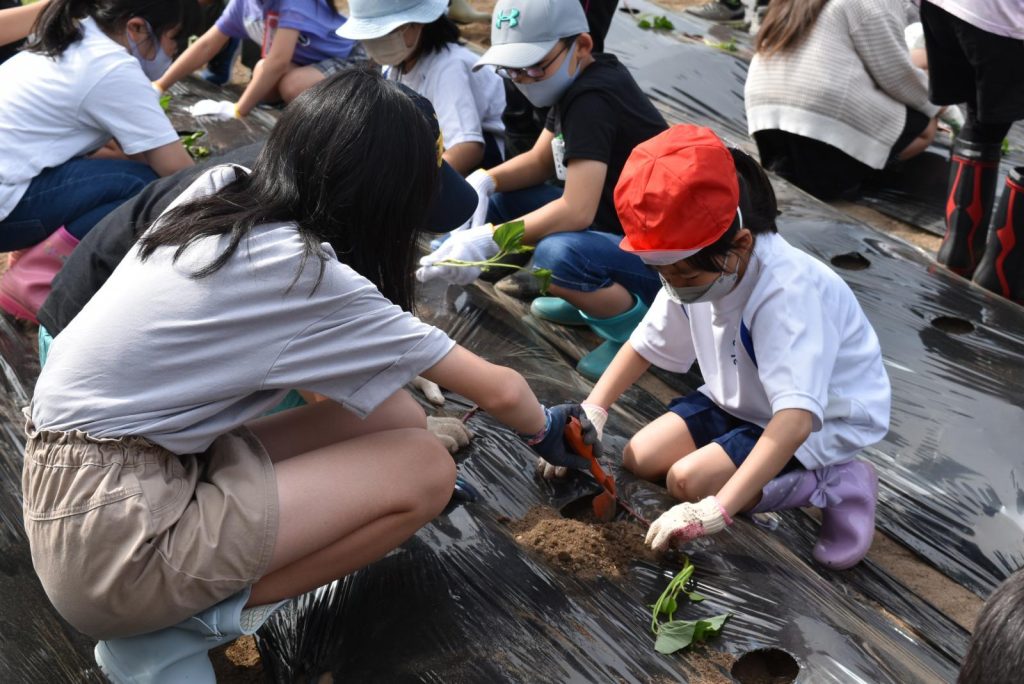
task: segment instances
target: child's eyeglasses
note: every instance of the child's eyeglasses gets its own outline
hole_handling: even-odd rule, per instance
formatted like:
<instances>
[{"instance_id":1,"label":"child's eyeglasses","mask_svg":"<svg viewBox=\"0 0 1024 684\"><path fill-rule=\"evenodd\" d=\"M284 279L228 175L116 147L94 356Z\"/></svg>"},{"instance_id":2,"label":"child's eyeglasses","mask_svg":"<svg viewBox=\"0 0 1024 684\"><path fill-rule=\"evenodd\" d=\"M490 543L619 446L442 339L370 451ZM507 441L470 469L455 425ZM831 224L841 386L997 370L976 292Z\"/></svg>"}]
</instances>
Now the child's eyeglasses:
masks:
<instances>
[{"instance_id":1,"label":"child's eyeglasses","mask_svg":"<svg viewBox=\"0 0 1024 684\"><path fill-rule=\"evenodd\" d=\"M563 43L562 49L557 52L552 58L545 63L523 68L505 67L496 67L496 73L501 77L512 80L524 77L534 78L534 79L543 77L547 69L567 50L569 46Z\"/></svg>"}]
</instances>

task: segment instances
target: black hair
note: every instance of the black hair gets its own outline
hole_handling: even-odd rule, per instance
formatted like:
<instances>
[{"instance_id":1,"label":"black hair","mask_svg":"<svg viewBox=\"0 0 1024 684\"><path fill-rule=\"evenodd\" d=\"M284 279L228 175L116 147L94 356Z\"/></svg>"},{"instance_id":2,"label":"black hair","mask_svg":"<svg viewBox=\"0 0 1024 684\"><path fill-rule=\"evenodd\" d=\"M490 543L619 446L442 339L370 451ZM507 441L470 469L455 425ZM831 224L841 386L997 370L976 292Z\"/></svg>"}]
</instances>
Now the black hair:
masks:
<instances>
[{"instance_id":1,"label":"black hair","mask_svg":"<svg viewBox=\"0 0 1024 684\"><path fill-rule=\"evenodd\" d=\"M714 243L701 249L697 254L685 259L686 264L693 269L709 272L722 270L725 257L732 248L732 243L740 229L744 227L750 230L754 235L777 232L776 218L779 214L776 197L771 182L758 162L739 149L729 148L736 167L739 187L739 206L740 210L729 229ZM740 213L743 220L740 226Z\"/></svg>"},{"instance_id":2,"label":"black hair","mask_svg":"<svg viewBox=\"0 0 1024 684\"><path fill-rule=\"evenodd\" d=\"M987 600L978 618L956 684L1013 684L1020 683L1024 665L1024 570L1018 570L1000 585Z\"/></svg>"},{"instance_id":3,"label":"black hair","mask_svg":"<svg viewBox=\"0 0 1024 684\"><path fill-rule=\"evenodd\" d=\"M444 14L438 18L432 22L422 25L418 46L415 54L417 58L434 53L439 52L452 43L461 44L459 27Z\"/></svg>"},{"instance_id":4,"label":"black hair","mask_svg":"<svg viewBox=\"0 0 1024 684\"><path fill-rule=\"evenodd\" d=\"M166 213L140 241L140 258L145 261L160 246L176 246L175 259L192 243L210 236L226 236L228 245L217 258L191 275L195 278L210 276L224 265L255 226L276 221L296 222L305 252L296 272L296 282L310 258L320 259L320 270L313 291L320 283L328 256L319 245L328 241L341 261L374 283L387 298L407 310L412 308L417 233L425 227L427 213L439 181L434 132L424 113L397 85L384 79L379 71L352 69L342 71L307 90L286 107L250 171L214 194L182 205Z\"/></svg>"},{"instance_id":5,"label":"black hair","mask_svg":"<svg viewBox=\"0 0 1024 684\"><path fill-rule=\"evenodd\" d=\"M51 57L59 57L72 44L82 39L82 30L78 22L88 16L95 20L100 29L109 35L122 32L127 22L136 17L144 19L150 24L157 39L171 29L191 23L198 11L193 0L53 0L37 19L32 32L34 37L24 49Z\"/></svg>"}]
</instances>

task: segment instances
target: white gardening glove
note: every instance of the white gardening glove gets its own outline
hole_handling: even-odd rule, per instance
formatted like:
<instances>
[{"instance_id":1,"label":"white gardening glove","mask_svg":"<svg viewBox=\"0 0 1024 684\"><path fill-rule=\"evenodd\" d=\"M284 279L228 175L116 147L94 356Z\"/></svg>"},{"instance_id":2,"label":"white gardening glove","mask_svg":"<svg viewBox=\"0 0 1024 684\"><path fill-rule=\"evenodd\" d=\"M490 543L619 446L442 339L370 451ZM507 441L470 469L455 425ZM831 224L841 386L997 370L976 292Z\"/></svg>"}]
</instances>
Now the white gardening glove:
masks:
<instances>
[{"instance_id":1,"label":"white gardening glove","mask_svg":"<svg viewBox=\"0 0 1024 684\"><path fill-rule=\"evenodd\" d=\"M420 376L418 376L412 380L410 384L417 390L432 404L439 406L443 406L445 402L445 398L441 391L440 387L436 384Z\"/></svg>"},{"instance_id":2,"label":"white gardening glove","mask_svg":"<svg viewBox=\"0 0 1024 684\"><path fill-rule=\"evenodd\" d=\"M220 101L209 99L205 99L197 102L188 109L189 113L194 117L210 117L216 120L227 120L239 118L238 112L235 103L228 101Z\"/></svg>"},{"instance_id":3,"label":"white gardening glove","mask_svg":"<svg viewBox=\"0 0 1024 684\"><path fill-rule=\"evenodd\" d=\"M433 264L448 259L464 261L484 261L496 255L500 249L493 239L493 228L490 223L456 232L436 250L420 259L421 268L416 271L416 277L421 283L439 278L455 284L466 285L476 280L481 272L481 268L464 266L434 266Z\"/></svg>"},{"instance_id":4,"label":"white gardening glove","mask_svg":"<svg viewBox=\"0 0 1024 684\"><path fill-rule=\"evenodd\" d=\"M427 417L427 429L438 438L451 454L455 454L459 449L467 445L474 435L459 418L449 417Z\"/></svg>"},{"instance_id":5,"label":"white gardening glove","mask_svg":"<svg viewBox=\"0 0 1024 684\"><path fill-rule=\"evenodd\" d=\"M582 403L581 407L595 430L599 442L603 437L603 429L609 415L605 409L598 405L590 403ZM566 477L568 470L565 466L554 466L539 456L536 467L538 472L545 479L554 479Z\"/></svg>"},{"instance_id":6,"label":"white gardening glove","mask_svg":"<svg viewBox=\"0 0 1024 684\"><path fill-rule=\"evenodd\" d=\"M478 205L473 215L465 227L475 227L486 223L487 219L486 217L488 209L490 197L494 194L496 187L494 179L485 169L478 169L466 177L466 181L471 185L478 195Z\"/></svg>"},{"instance_id":7,"label":"white gardening glove","mask_svg":"<svg viewBox=\"0 0 1024 684\"><path fill-rule=\"evenodd\" d=\"M714 496L709 496L696 503L683 503L672 507L651 524L644 541L655 551L664 551L671 545L677 545L719 532L734 521Z\"/></svg>"}]
</instances>

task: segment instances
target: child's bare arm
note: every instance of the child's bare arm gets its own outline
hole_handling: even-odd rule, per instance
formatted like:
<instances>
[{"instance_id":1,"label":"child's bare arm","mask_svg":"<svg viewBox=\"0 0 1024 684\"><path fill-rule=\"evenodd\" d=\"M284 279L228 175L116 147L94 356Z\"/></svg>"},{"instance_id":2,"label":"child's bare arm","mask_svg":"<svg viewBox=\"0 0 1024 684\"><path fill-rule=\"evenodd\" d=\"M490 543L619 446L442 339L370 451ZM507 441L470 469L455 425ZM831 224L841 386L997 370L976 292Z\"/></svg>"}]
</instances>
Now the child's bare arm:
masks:
<instances>
[{"instance_id":1,"label":"child's bare arm","mask_svg":"<svg viewBox=\"0 0 1024 684\"><path fill-rule=\"evenodd\" d=\"M717 494L718 501L731 516L747 508L760 493L765 484L779 474L785 465L811 433L813 421L812 414L804 409L791 408L781 410L773 416L747 458Z\"/></svg>"}]
</instances>

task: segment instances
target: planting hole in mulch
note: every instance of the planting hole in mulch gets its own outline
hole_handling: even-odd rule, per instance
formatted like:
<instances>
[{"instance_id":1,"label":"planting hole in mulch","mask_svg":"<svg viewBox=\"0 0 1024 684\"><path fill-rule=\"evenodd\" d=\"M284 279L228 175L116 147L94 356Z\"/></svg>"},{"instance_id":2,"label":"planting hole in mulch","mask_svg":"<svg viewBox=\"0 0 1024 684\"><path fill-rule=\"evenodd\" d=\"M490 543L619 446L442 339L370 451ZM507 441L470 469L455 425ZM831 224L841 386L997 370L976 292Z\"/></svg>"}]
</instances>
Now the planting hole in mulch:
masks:
<instances>
[{"instance_id":1,"label":"planting hole in mulch","mask_svg":"<svg viewBox=\"0 0 1024 684\"><path fill-rule=\"evenodd\" d=\"M602 576L613 578L624 577L631 565L638 560L655 561L655 556L644 544L645 530L637 523L625 520L602 523L592 519L586 520L563 517L557 510L546 506L534 506L519 520L502 519L519 545L539 555L549 564L572 575L583 578ZM586 497L586 510L589 511L590 499Z\"/></svg>"},{"instance_id":2,"label":"planting hole in mulch","mask_svg":"<svg viewBox=\"0 0 1024 684\"><path fill-rule=\"evenodd\" d=\"M964 319L948 316L940 316L932 319L931 324L938 329L951 334L961 335L973 332L975 328L973 324Z\"/></svg>"},{"instance_id":3,"label":"planting hole in mulch","mask_svg":"<svg viewBox=\"0 0 1024 684\"><path fill-rule=\"evenodd\" d=\"M793 656L783 650L772 648L767 648L748 652L735 661L731 669L732 676L741 684L788 684L795 681L799 674L800 668Z\"/></svg>"},{"instance_id":4,"label":"planting hole in mulch","mask_svg":"<svg viewBox=\"0 0 1024 684\"><path fill-rule=\"evenodd\" d=\"M850 253L841 254L834 256L831 260L832 265L845 270L866 270L871 264L869 260L858 252L848 252Z\"/></svg>"}]
</instances>

